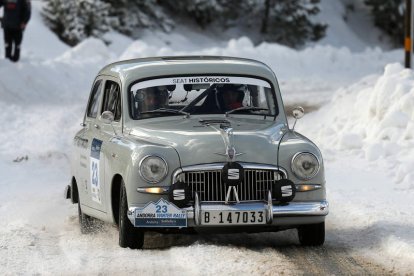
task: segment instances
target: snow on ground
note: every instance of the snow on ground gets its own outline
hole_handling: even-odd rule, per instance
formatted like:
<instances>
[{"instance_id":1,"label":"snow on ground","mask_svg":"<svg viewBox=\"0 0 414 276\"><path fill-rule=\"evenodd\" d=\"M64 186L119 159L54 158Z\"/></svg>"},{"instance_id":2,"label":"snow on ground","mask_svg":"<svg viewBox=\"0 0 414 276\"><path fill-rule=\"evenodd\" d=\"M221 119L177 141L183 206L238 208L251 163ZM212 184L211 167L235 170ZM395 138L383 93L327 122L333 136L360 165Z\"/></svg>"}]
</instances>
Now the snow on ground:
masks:
<instances>
[{"instance_id":1,"label":"snow on ground","mask_svg":"<svg viewBox=\"0 0 414 276\"><path fill-rule=\"evenodd\" d=\"M169 270L173 275L222 273L224 265L233 274L302 273L302 268L297 268L276 248L282 244L297 244L297 239L290 234L279 233L251 235L239 235L235 238L220 235L206 236L153 236L146 239L150 248L144 252L118 248L117 230L107 224L95 235L81 236L78 227L76 207L63 199L63 190L70 178L69 159L72 138L82 119L90 87L97 72L105 64L117 59L158 55L198 54L231 55L258 59L270 65L279 78L286 104L324 105L319 111L309 114L297 124L297 129L316 141L322 150L325 160L329 199L331 203L331 212L327 219L327 247L342 248L385 264L389 270L399 273L412 272L414 251L413 211L414 193L413 155L414 129L414 73L394 63L401 60L402 52L384 52L378 48L356 53L346 48L316 45L298 51L274 44L263 44L255 46L245 37L214 46L206 40L204 48L196 43L198 36L162 35L133 42L118 34L109 34L107 38L114 41L109 47L92 38L73 48L64 47L40 22L38 3L34 5L34 15L26 34L22 62L15 64L0 58L0 108L3 121L0 130L0 274L57 274L67 273L104 274L133 273L137 271L155 275ZM12 160L28 155L28 159L17 163Z\"/></svg>"},{"instance_id":2,"label":"snow on ground","mask_svg":"<svg viewBox=\"0 0 414 276\"><path fill-rule=\"evenodd\" d=\"M270 248L278 234L267 235L264 240L258 235L245 235L245 243L241 244L236 240L222 235L204 236L165 236L155 235L146 238L147 250L137 250L123 249L118 246L118 230L106 224L102 230L92 235L80 235L76 206L63 199L63 187L67 184L69 173L67 156L56 153L29 158L27 162L15 163L0 158L1 191L0 196L0 275L74 275L121 275L137 273L144 275L164 275L167 270L169 275L211 275L222 273L224 267L234 275L249 274L261 275L274 271L289 275L300 273L282 253Z\"/></svg>"},{"instance_id":3,"label":"snow on ground","mask_svg":"<svg viewBox=\"0 0 414 276\"><path fill-rule=\"evenodd\" d=\"M414 260L414 222L413 218L414 200L414 173L412 169L414 165L414 72L395 62L386 66L383 74L378 77L367 77L351 86L339 89L335 94L330 103L298 123L298 129L316 142L322 148L327 172L328 194L331 204L331 211L328 222L334 232L341 236L347 244L373 258L404 271L412 272Z\"/></svg>"}]
</instances>

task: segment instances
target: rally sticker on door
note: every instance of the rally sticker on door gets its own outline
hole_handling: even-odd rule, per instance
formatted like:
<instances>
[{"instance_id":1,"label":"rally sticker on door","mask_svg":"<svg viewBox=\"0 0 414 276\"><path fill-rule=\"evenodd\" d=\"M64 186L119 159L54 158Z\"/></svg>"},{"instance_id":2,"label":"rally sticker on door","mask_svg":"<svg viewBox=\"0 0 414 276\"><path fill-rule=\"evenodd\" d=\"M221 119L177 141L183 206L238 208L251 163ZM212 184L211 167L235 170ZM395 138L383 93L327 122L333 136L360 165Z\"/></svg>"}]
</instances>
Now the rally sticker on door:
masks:
<instances>
[{"instance_id":1,"label":"rally sticker on door","mask_svg":"<svg viewBox=\"0 0 414 276\"><path fill-rule=\"evenodd\" d=\"M99 166L102 141L97 139L93 139L91 147L90 164L90 176L91 194L92 200L98 203L101 203L100 192Z\"/></svg>"},{"instance_id":2,"label":"rally sticker on door","mask_svg":"<svg viewBox=\"0 0 414 276\"><path fill-rule=\"evenodd\" d=\"M187 211L179 208L172 203L165 200L161 198L157 203L152 202L148 203L145 207L135 210L135 226L140 227L187 227Z\"/></svg>"}]
</instances>

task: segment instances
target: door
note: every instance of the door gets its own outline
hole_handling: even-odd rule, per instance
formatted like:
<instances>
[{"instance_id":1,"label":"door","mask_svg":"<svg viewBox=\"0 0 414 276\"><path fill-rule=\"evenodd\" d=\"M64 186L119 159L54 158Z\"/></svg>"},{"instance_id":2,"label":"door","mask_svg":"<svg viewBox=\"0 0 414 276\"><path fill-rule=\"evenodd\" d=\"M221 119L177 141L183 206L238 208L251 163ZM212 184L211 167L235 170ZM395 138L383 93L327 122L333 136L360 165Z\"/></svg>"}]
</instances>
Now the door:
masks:
<instances>
[{"instance_id":1,"label":"door","mask_svg":"<svg viewBox=\"0 0 414 276\"><path fill-rule=\"evenodd\" d=\"M117 144L113 142L113 138L121 133L121 102L120 85L115 79L106 76L104 79L102 98L98 113L93 122L93 130L89 133L91 134L90 163L90 191L91 207L107 213L106 207L110 206L110 199L111 183L113 175L111 168L111 166L115 160ZM101 119L101 114L105 111L111 111L114 115L114 121L110 124L104 123Z\"/></svg>"},{"instance_id":2,"label":"door","mask_svg":"<svg viewBox=\"0 0 414 276\"><path fill-rule=\"evenodd\" d=\"M99 122L99 113L102 103L102 95L104 80L101 78L96 80L92 89L89 100L85 116L84 125L84 131L79 135L79 139L82 139L87 146L83 148L80 154L81 168L82 172L81 173L82 185L79 185L80 199L82 204L93 209L100 211L105 212L104 189L102 181L102 176L104 172L101 172L101 168L105 166L101 161L101 147L103 142L101 136Z\"/></svg>"}]
</instances>

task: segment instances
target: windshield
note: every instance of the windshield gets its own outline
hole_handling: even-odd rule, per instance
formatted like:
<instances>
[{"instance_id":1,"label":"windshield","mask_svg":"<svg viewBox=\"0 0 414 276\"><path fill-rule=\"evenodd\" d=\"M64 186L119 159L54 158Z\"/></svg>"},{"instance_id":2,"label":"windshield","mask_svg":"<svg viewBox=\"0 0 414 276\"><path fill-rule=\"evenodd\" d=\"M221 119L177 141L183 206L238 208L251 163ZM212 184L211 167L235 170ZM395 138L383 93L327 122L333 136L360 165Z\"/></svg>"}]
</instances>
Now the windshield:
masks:
<instances>
[{"instance_id":1,"label":"windshield","mask_svg":"<svg viewBox=\"0 0 414 276\"><path fill-rule=\"evenodd\" d=\"M133 119L140 119L164 116L172 116L182 114L223 114L227 113L256 115L267 116L273 116L277 115L277 107L274 94L269 83L263 80L253 78L226 76L185 76L187 77L163 78L139 82L132 85L129 92L130 106L130 114Z\"/></svg>"}]
</instances>

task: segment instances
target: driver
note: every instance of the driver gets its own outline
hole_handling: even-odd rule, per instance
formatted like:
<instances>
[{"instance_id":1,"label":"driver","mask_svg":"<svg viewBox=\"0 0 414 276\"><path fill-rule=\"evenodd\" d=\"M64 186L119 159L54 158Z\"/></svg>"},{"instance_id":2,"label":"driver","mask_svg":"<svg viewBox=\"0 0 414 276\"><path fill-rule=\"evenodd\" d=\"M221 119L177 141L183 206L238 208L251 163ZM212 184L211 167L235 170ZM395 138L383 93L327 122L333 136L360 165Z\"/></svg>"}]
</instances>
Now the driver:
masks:
<instances>
[{"instance_id":1,"label":"driver","mask_svg":"<svg viewBox=\"0 0 414 276\"><path fill-rule=\"evenodd\" d=\"M217 88L219 97L219 102L220 106L224 112L243 107L244 91L240 90L236 85L226 84L222 86Z\"/></svg>"},{"instance_id":2,"label":"driver","mask_svg":"<svg viewBox=\"0 0 414 276\"><path fill-rule=\"evenodd\" d=\"M156 87L148 87L150 88L145 88L141 89L137 92L139 105L139 111L142 112L146 112L154 110L161 108L165 108L168 104L168 95L165 90L161 90Z\"/></svg>"}]
</instances>

